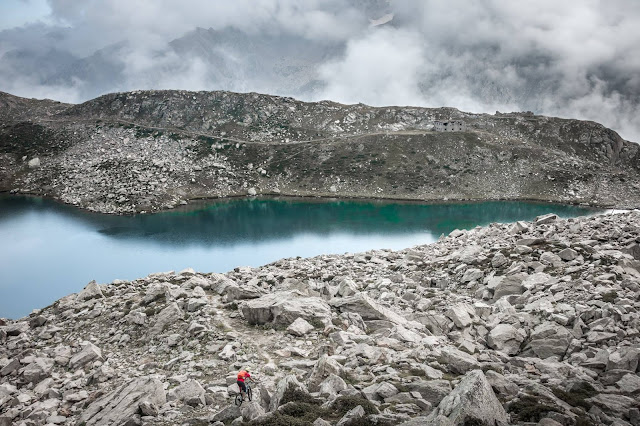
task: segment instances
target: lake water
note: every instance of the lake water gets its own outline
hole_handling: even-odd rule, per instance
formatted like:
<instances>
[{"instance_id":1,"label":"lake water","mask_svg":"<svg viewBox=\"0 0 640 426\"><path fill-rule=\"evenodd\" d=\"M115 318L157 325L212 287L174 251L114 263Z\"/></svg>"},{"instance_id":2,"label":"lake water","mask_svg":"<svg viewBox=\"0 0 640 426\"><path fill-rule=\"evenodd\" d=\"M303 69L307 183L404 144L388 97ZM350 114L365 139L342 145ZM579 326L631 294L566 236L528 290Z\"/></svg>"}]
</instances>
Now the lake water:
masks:
<instances>
[{"instance_id":1,"label":"lake water","mask_svg":"<svg viewBox=\"0 0 640 426\"><path fill-rule=\"evenodd\" d=\"M532 219L539 215L552 212L564 217L592 214L594 210L571 206L536 203L510 202L493 202L462 204L430 204L330 200L316 201L293 199L241 199L204 204L184 210L137 216L112 216L83 212L73 207L38 198L0 195L0 317L16 318L27 315L32 309L45 307L60 297L79 291L91 280L107 283L117 279L132 280L152 273L191 267L200 272L226 272L238 266L258 266L286 257L363 251L382 248L399 249L432 242L455 229L469 228L494 222L509 222Z\"/></svg>"}]
</instances>

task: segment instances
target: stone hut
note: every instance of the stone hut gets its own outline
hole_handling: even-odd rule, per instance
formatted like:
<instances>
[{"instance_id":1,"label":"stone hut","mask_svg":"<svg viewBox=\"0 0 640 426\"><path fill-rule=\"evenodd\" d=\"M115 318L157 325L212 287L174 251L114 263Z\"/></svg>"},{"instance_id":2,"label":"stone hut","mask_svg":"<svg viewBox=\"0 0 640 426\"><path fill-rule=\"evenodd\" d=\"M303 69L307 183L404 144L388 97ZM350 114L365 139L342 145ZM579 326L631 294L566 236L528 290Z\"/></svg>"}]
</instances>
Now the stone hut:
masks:
<instances>
[{"instance_id":1,"label":"stone hut","mask_svg":"<svg viewBox=\"0 0 640 426\"><path fill-rule=\"evenodd\" d=\"M464 131L466 130L466 125L463 121L457 120L450 121L435 121L434 126L435 131L443 132Z\"/></svg>"}]
</instances>

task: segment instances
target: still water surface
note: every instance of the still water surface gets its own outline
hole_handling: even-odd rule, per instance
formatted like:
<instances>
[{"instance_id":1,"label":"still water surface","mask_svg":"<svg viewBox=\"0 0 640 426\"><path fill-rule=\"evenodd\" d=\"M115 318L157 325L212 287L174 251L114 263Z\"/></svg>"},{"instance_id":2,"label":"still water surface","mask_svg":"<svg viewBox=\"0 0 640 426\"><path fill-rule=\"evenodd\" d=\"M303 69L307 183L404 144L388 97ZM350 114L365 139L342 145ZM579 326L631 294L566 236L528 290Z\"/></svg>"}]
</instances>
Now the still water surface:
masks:
<instances>
[{"instance_id":1,"label":"still water surface","mask_svg":"<svg viewBox=\"0 0 640 426\"><path fill-rule=\"evenodd\" d=\"M597 211L578 207L538 203L508 202L493 202L462 204L425 204L366 201L313 201L293 199L242 199L204 204L188 210L133 216L112 216L83 212L73 207L38 198L0 195L0 317L17 318L28 314L32 309L44 307L61 297L80 290L92 279L104 284L119 278L129 280L145 276L150 273L191 267L202 272L225 272L239 266L257 266L286 257L306 257L320 254L354 252L383 248L399 249L433 242L443 233L490 223L532 219L539 215L552 212L564 217L592 214Z\"/></svg>"}]
</instances>

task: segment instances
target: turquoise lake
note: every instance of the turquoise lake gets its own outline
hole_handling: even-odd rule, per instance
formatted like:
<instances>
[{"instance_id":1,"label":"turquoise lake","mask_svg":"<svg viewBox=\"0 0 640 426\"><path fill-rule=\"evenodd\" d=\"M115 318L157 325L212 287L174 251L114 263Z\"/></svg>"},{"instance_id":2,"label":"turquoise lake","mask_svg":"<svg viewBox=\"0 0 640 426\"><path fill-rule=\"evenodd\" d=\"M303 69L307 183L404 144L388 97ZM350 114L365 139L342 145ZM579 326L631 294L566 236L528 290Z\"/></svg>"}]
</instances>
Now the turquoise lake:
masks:
<instances>
[{"instance_id":1,"label":"turquoise lake","mask_svg":"<svg viewBox=\"0 0 640 426\"><path fill-rule=\"evenodd\" d=\"M564 217L594 214L597 210L553 204L516 202L493 202L458 204L427 204L368 201L277 199L242 199L205 203L185 209L151 215L113 216L85 212L73 207L38 198L0 195L0 317L17 318L50 304L61 296L80 291L91 279L105 284L116 279L132 280L152 273L191 267L200 272L225 272L239 266L258 266L286 257L307 257L321 254L355 252L384 248L399 249L432 242L455 229L468 229L493 222L509 222L534 219L538 215L552 212Z\"/></svg>"}]
</instances>

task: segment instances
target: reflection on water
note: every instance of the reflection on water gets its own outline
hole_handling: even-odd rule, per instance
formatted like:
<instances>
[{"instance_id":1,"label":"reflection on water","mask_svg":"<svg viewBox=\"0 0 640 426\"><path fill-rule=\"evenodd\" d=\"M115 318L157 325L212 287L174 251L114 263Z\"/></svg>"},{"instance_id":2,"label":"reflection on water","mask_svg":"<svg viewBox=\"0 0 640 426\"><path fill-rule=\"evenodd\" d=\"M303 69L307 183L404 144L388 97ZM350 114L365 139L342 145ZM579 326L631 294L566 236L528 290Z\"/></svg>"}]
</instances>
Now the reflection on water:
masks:
<instances>
[{"instance_id":1,"label":"reflection on water","mask_svg":"<svg viewBox=\"0 0 640 426\"><path fill-rule=\"evenodd\" d=\"M91 278L103 283L118 279L133 279L154 272L191 267L197 270L223 272L238 266L257 266L285 257L364 251L376 248L398 249L433 242L439 235L460 228L469 228L494 222L511 222L517 220L527 220L552 211L566 218L594 212L580 207L537 203L495 202L460 204L437 204L397 203L366 201L311 201L295 199L242 199L203 204L188 209L151 215L125 216L110 216L84 212L72 207L37 198L1 196L0 204L0 316L16 317L28 314L33 308L45 306L60 297L80 290Z\"/></svg>"}]
</instances>

